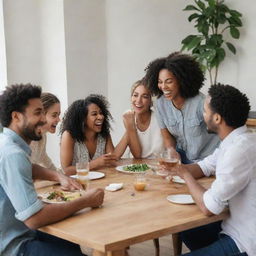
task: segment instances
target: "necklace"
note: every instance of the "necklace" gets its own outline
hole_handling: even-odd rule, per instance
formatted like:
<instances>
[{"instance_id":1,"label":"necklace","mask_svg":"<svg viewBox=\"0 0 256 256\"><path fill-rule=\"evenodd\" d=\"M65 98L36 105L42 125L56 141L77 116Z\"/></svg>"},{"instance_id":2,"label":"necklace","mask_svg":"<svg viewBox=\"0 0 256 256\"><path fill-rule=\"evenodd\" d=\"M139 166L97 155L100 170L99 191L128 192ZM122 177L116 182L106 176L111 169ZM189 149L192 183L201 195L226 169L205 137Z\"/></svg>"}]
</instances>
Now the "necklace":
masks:
<instances>
[{"instance_id":1,"label":"necklace","mask_svg":"<svg viewBox=\"0 0 256 256\"><path fill-rule=\"evenodd\" d=\"M141 132L145 132L148 128L150 124L151 118L151 114L150 117L145 121L147 122L141 122L139 118L138 120L135 116L135 122L137 129Z\"/></svg>"}]
</instances>

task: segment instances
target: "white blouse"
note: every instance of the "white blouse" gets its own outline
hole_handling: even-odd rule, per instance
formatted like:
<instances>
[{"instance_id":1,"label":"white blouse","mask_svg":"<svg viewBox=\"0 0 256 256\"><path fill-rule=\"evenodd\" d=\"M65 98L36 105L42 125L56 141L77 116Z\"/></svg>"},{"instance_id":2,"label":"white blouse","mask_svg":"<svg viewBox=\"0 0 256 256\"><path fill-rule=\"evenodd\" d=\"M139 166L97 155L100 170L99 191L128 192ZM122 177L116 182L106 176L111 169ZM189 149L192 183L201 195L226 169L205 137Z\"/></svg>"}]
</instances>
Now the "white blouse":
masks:
<instances>
[{"instance_id":1,"label":"white blouse","mask_svg":"<svg viewBox=\"0 0 256 256\"><path fill-rule=\"evenodd\" d=\"M158 124L154 110L152 110L151 113L151 118L149 126L145 131L141 131L138 129L136 119L135 121L137 132L142 149L142 153L141 157L144 158L156 158L156 157L160 152L164 150L164 144L160 129ZM128 157L132 158L133 157L130 151L130 149L128 149Z\"/></svg>"}]
</instances>

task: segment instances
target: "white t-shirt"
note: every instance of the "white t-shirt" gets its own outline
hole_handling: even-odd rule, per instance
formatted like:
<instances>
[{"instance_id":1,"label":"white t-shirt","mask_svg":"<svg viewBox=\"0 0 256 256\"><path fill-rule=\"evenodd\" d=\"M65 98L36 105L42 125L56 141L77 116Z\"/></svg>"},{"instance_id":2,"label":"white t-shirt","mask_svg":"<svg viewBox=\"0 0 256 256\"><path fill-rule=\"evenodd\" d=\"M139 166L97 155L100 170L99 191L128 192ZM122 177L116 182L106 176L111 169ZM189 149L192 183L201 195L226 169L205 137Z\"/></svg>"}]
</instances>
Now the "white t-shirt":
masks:
<instances>
[{"instance_id":1,"label":"white t-shirt","mask_svg":"<svg viewBox=\"0 0 256 256\"><path fill-rule=\"evenodd\" d=\"M137 127L137 123L136 126L137 132L142 149L142 153L141 157L144 158L156 158L157 154L159 154L164 148L163 137L162 139L161 131L157 122L156 117L154 110L152 110L151 113L151 120L149 126L144 132L140 131ZM129 147L127 151L129 159L130 158L134 157L131 153ZM136 124L136 119L135 122Z\"/></svg>"},{"instance_id":2,"label":"white t-shirt","mask_svg":"<svg viewBox=\"0 0 256 256\"><path fill-rule=\"evenodd\" d=\"M225 139L224 139L218 149L215 150L214 153L198 163L205 175L208 176L215 174L217 179L212 184L211 188L204 193L203 199L206 206L212 213L217 214L221 213L226 206L229 205L230 217L222 222L222 226L223 232L232 238L236 243L241 252L245 252L250 256L255 256L256 252L256 201L255 197L256 193L256 134L249 132L245 126L233 130Z\"/></svg>"}]
</instances>

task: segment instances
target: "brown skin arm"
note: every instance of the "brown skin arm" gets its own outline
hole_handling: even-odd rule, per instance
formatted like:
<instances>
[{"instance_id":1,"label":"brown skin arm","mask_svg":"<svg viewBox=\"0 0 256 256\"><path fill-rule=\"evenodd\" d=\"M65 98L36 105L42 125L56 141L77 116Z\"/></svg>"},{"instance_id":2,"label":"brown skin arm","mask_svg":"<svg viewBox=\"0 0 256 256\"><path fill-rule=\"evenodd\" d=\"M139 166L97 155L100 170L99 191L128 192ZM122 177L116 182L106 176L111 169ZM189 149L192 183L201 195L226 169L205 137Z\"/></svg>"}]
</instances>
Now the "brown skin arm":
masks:
<instances>
[{"instance_id":1,"label":"brown skin arm","mask_svg":"<svg viewBox=\"0 0 256 256\"><path fill-rule=\"evenodd\" d=\"M116 155L118 159L120 159L124 153L128 145L128 137L126 132L125 132L118 144L116 146L114 150L114 154Z\"/></svg>"},{"instance_id":2,"label":"brown skin arm","mask_svg":"<svg viewBox=\"0 0 256 256\"><path fill-rule=\"evenodd\" d=\"M60 155L61 165L66 175L71 175L76 173L76 170L75 166L72 166L72 163L74 151L74 146L75 142L71 135L68 131L65 131L62 135L61 139L60 150Z\"/></svg>"},{"instance_id":3,"label":"brown skin arm","mask_svg":"<svg viewBox=\"0 0 256 256\"><path fill-rule=\"evenodd\" d=\"M24 221L25 225L32 229L37 229L41 227L61 220L67 217L84 208L89 207L96 207L100 206L103 202L104 196L104 191L101 189L90 189L86 194L79 198L75 200L66 203L60 204L45 204L43 208L38 212L31 216L31 217Z\"/></svg>"},{"instance_id":4,"label":"brown skin arm","mask_svg":"<svg viewBox=\"0 0 256 256\"><path fill-rule=\"evenodd\" d=\"M161 132L163 139L165 147L166 148L174 148L175 150L176 146L176 142L175 139L168 130L167 128L163 128L162 130L161 128Z\"/></svg>"},{"instance_id":5,"label":"brown skin arm","mask_svg":"<svg viewBox=\"0 0 256 256\"><path fill-rule=\"evenodd\" d=\"M64 170L66 175L72 175L76 174L76 168L72 163L74 151L74 141L70 134L66 131L65 131L62 136L61 143L61 147L60 151L61 155L61 163L62 167ZM106 152L109 152L108 153L101 156L94 160L90 161L89 166L90 166L90 170L94 170L105 166L114 166L117 160L117 157L113 154L114 148L110 135L107 139L106 146Z\"/></svg>"},{"instance_id":6,"label":"brown skin arm","mask_svg":"<svg viewBox=\"0 0 256 256\"><path fill-rule=\"evenodd\" d=\"M203 177L204 175L199 165L195 164L183 165L182 163L181 165L177 165L177 167L172 168L171 172L171 175L177 175L179 176L185 180L188 187L190 193L195 201L197 205L203 213L203 214L207 216L211 216L214 214L208 210L205 205L203 200L203 196L206 190L206 189L197 182L196 179Z\"/></svg>"},{"instance_id":7,"label":"brown skin arm","mask_svg":"<svg viewBox=\"0 0 256 256\"><path fill-rule=\"evenodd\" d=\"M123 115L123 121L126 131L128 142L131 152L135 159L136 158L141 158L142 150L142 148L139 139L135 123L135 115L133 111L129 111Z\"/></svg>"}]
</instances>

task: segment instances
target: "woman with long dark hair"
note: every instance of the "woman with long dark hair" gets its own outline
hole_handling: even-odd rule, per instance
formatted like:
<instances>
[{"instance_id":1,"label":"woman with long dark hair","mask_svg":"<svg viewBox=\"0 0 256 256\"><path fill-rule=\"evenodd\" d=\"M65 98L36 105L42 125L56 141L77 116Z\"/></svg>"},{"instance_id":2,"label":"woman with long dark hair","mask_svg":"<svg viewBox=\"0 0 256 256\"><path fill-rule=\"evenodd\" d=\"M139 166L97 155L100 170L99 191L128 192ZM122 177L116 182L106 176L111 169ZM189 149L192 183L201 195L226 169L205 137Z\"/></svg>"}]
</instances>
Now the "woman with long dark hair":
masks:
<instances>
[{"instance_id":1,"label":"woman with long dark hair","mask_svg":"<svg viewBox=\"0 0 256 256\"><path fill-rule=\"evenodd\" d=\"M157 59L148 64L146 69L145 82L153 95L157 96L156 106L158 119L164 141L165 147L170 149L175 153L176 149L180 155L183 163L190 163L202 159L212 153L219 143L218 136L207 133L207 128L203 116L203 107L205 96L199 91L203 85L204 80L204 76L198 62L191 56L175 52L166 57Z\"/></svg>"},{"instance_id":2,"label":"woman with long dark hair","mask_svg":"<svg viewBox=\"0 0 256 256\"><path fill-rule=\"evenodd\" d=\"M108 109L108 103L104 96L100 95L92 94L84 99L78 100L72 103L66 112L61 127L61 145L60 149L61 153L61 165L67 175L75 174L76 170L75 166L77 162L86 161L90 163L90 169L96 169L105 166L111 166L115 165L117 158L113 153L114 149L110 133L110 121L112 117Z\"/></svg>"}]
</instances>

